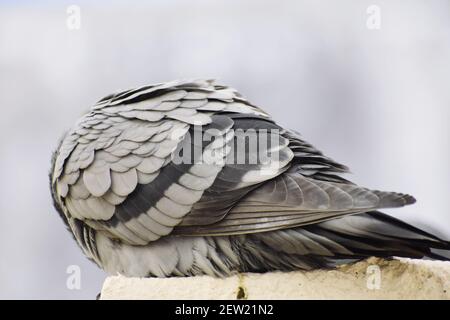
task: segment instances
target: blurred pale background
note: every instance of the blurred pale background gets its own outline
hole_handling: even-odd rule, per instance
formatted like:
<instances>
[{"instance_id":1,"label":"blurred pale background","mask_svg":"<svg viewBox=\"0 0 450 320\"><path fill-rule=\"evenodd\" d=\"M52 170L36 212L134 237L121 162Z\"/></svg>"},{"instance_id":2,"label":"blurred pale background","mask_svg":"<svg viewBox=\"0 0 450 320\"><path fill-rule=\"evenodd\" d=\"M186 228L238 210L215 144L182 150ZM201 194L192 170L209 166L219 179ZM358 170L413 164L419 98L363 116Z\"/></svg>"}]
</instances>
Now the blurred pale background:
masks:
<instances>
[{"instance_id":1,"label":"blurred pale background","mask_svg":"<svg viewBox=\"0 0 450 320\"><path fill-rule=\"evenodd\" d=\"M351 178L367 187L407 192L417 196L418 204L389 213L450 238L449 194L450 190L450 128L450 4L447 0L419 1L316 1L263 1L259 0L181 1L100 1L95 4L85 1L42 1L38 4L31 1L0 1L0 253L0 298L34 298L93 299L100 290L105 274L84 257L52 208L47 179L51 154L61 134L72 125L79 115L100 98L119 89L180 78L202 77L215 78L240 90L247 98L266 109L283 125L300 131L303 136L335 159L348 165L354 174ZM70 290L66 288L67 268L70 264L81 267L81 290ZM81 29L70 31L66 25L68 6L74 4L81 8ZM369 16L366 11L371 4L381 8L381 29L369 30L366 23Z\"/></svg>"}]
</instances>

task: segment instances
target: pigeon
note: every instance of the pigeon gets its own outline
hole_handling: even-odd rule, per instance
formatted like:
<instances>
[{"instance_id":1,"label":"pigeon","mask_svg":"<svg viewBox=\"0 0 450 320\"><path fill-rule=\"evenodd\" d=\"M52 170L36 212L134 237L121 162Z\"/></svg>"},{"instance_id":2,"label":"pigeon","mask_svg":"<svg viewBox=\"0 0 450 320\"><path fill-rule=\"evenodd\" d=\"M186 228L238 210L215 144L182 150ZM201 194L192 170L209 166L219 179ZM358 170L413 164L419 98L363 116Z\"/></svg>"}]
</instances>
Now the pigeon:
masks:
<instances>
[{"instance_id":1,"label":"pigeon","mask_svg":"<svg viewBox=\"0 0 450 320\"><path fill-rule=\"evenodd\" d=\"M374 256L383 258L402 257L446 260L444 253L450 249L450 243L422 230L379 211L383 208L395 208L413 204L416 199L406 194L373 190L359 186L344 178L348 168L323 154L295 131L282 128L262 109L248 101L234 89L211 80L179 80L131 89L110 95L100 100L63 136L53 156L50 174L50 188L55 208L85 255L109 274L119 274L131 277L181 277L201 275L223 277L238 273L325 269Z\"/></svg>"}]
</instances>

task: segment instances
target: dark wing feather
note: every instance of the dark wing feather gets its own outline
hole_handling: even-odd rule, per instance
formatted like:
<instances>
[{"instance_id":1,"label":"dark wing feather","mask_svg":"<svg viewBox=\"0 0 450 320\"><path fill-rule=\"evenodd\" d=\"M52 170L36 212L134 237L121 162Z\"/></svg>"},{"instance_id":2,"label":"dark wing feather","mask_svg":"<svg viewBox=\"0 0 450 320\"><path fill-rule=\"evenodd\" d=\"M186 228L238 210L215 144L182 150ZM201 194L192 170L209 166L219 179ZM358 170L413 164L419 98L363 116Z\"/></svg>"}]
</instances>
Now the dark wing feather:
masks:
<instances>
[{"instance_id":1,"label":"dark wing feather","mask_svg":"<svg viewBox=\"0 0 450 320\"><path fill-rule=\"evenodd\" d=\"M289 140L289 147L293 152L294 156L289 165L290 169L276 177L254 184L249 188L237 188L244 172L251 169L248 165L226 165L212 186L194 207L192 212L186 216L182 223L174 229L174 234L185 235L231 235L264 232L313 224L350 214L361 213L380 208L398 207L413 203L415 199L409 195L371 190L360 187L340 177L338 174L349 171L346 167L325 156L311 145L302 140L297 134L287 131L282 131L282 136ZM234 119L236 127L249 127L254 126L260 129L266 127L272 129L277 125L265 119L259 119L250 115L240 115ZM210 212L217 212L213 216Z\"/></svg>"},{"instance_id":2,"label":"dark wing feather","mask_svg":"<svg viewBox=\"0 0 450 320\"><path fill-rule=\"evenodd\" d=\"M288 140L279 134L285 132L270 120L262 117L240 114L231 115L227 114L234 122L233 126L234 134L232 145L235 147L234 153L230 153L227 157L227 161L225 165L210 188L206 190L202 197L193 207L190 213L187 214L179 226L204 226L208 228L207 226L222 220L236 204L250 192L265 182L269 181L283 172L289 169L293 155L288 145ZM238 152L245 152L244 159L258 158L253 153L266 153L269 151L260 149L256 150L252 149L249 144L254 143L259 144L260 139L266 139L268 130L278 138L280 150L278 162L272 172L267 173L267 166L258 161L251 163L236 164L238 155ZM239 130L246 130L249 129L256 129L251 134L253 141L245 140L245 146L239 143L240 138Z\"/></svg>"}]
</instances>

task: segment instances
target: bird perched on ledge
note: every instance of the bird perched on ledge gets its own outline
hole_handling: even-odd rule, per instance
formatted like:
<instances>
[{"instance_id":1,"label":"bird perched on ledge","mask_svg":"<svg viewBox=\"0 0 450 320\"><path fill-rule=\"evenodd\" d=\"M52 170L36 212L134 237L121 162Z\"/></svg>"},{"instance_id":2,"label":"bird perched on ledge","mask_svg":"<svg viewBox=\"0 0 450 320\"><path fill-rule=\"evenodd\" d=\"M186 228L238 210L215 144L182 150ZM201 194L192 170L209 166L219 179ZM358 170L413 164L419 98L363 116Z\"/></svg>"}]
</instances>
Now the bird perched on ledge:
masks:
<instances>
[{"instance_id":1,"label":"bird perched on ledge","mask_svg":"<svg viewBox=\"0 0 450 320\"><path fill-rule=\"evenodd\" d=\"M414 197L404 194L371 190L354 184L342 177L347 168L324 155L294 132L280 127L263 110L247 101L234 89L206 80L168 82L129 90L105 97L92 107L63 138L53 158L50 180L55 207L85 254L108 273L140 277L152 276L159 277L202 275L223 276L238 272L259 272L282 270L329 268L343 261L362 259L369 256L386 257L394 256L443 259L432 250L437 249L450 250L450 243L378 211L382 208L401 207L415 202ZM270 161L260 161L260 154L268 156ZM200 140L193 138L197 133L201 136ZM241 132L251 136L248 140Z\"/></svg>"}]
</instances>

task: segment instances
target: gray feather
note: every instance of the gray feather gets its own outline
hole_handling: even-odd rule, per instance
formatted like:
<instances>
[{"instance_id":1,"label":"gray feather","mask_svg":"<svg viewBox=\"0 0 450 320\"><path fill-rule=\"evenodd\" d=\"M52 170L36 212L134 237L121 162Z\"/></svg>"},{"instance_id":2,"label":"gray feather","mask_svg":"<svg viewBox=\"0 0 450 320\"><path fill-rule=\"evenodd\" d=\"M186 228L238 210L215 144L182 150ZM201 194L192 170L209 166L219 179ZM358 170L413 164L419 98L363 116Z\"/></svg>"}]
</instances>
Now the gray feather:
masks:
<instances>
[{"instance_id":1,"label":"gray feather","mask_svg":"<svg viewBox=\"0 0 450 320\"><path fill-rule=\"evenodd\" d=\"M433 248L450 250L449 243L393 218L374 211L380 208L399 207L414 203L414 198L404 194L371 190L355 185L342 176L349 169L325 155L294 132L280 127L263 110L249 102L233 89L210 80L185 80L145 86L116 93L103 98L86 113L63 138L52 161L51 188L55 206L85 254L108 272L143 277L189 276L203 274L222 276L237 272L326 268L340 262L375 255L380 256L439 257L432 252ZM240 138L237 131L252 132L262 153L280 156L271 162L260 161L260 154L244 141L245 151L233 150ZM267 137L262 132L270 132L275 144L261 144ZM189 138L199 132L204 139L197 141ZM177 161L186 155L190 162ZM238 162L239 156L248 161Z\"/></svg>"}]
</instances>

